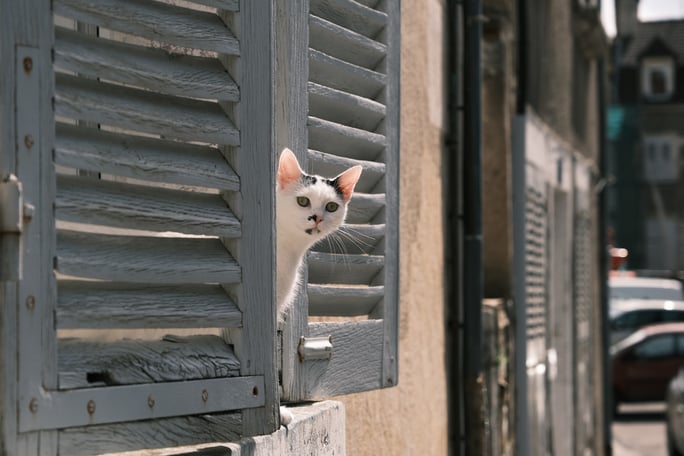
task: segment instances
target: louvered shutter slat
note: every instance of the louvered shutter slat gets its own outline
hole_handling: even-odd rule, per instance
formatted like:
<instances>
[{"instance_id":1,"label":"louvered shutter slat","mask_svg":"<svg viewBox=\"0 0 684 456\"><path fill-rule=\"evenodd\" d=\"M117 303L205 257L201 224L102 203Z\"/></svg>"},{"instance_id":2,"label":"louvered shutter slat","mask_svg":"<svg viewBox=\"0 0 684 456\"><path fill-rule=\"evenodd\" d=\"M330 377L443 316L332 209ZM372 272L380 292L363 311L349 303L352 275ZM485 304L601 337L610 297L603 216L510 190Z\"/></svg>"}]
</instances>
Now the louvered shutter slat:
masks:
<instances>
[{"instance_id":1,"label":"louvered shutter slat","mask_svg":"<svg viewBox=\"0 0 684 456\"><path fill-rule=\"evenodd\" d=\"M315 0L311 2L310 9L311 13L322 18L329 20L349 29L373 39L387 24L387 15L383 12L369 7L353 0Z\"/></svg>"},{"instance_id":2,"label":"louvered shutter slat","mask_svg":"<svg viewBox=\"0 0 684 456\"><path fill-rule=\"evenodd\" d=\"M223 67L216 59L183 55L171 55L159 49L149 48L93 37L64 29L56 28L55 66L60 69L95 78L105 75L107 80L176 95L201 98L215 98L237 102L239 96L237 85L230 77Z\"/></svg>"},{"instance_id":3,"label":"louvered shutter slat","mask_svg":"<svg viewBox=\"0 0 684 456\"><path fill-rule=\"evenodd\" d=\"M385 224L345 224L337 234L333 235L330 240L319 243L316 247L316 251L321 252L337 254L368 254L366 253L380 254L384 253L384 240L386 229Z\"/></svg>"},{"instance_id":4,"label":"louvered shutter slat","mask_svg":"<svg viewBox=\"0 0 684 456\"><path fill-rule=\"evenodd\" d=\"M221 286L208 284L188 285L156 285L70 280L63 280L58 285L58 304L56 316L58 329L137 328L198 328L219 326L228 328L241 327L242 314L233 301L227 295Z\"/></svg>"},{"instance_id":5,"label":"louvered shutter slat","mask_svg":"<svg viewBox=\"0 0 684 456\"><path fill-rule=\"evenodd\" d=\"M344 61L321 52L314 49L310 49L309 54L309 69L310 81L358 95L363 97L374 98L386 86L386 77L384 74L361 67Z\"/></svg>"},{"instance_id":6,"label":"louvered shutter slat","mask_svg":"<svg viewBox=\"0 0 684 456\"><path fill-rule=\"evenodd\" d=\"M365 160L373 160L383 151L386 146L386 141L384 135L378 134L317 118L309 117L309 143L311 148L353 158Z\"/></svg>"},{"instance_id":7,"label":"louvered shutter slat","mask_svg":"<svg viewBox=\"0 0 684 456\"><path fill-rule=\"evenodd\" d=\"M341 316L348 317L369 315L382 299L384 295L384 286L350 286L341 288L336 286L309 284L307 289L309 302L309 314L313 316Z\"/></svg>"},{"instance_id":8,"label":"louvered shutter slat","mask_svg":"<svg viewBox=\"0 0 684 456\"><path fill-rule=\"evenodd\" d=\"M71 276L138 283L239 283L241 276L240 267L217 239L176 238L118 236L66 231L58 232L56 267L60 273Z\"/></svg>"},{"instance_id":9,"label":"louvered shutter slat","mask_svg":"<svg viewBox=\"0 0 684 456\"><path fill-rule=\"evenodd\" d=\"M239 180L235 172L228 164L217 148L120 134L110 133L95 129L86 129L58 123L55 150L55 160L58 165L79 169L141 179L147 181L220 188L233 191L239 190Z\"/></svg>"},{"instance_id":10,"label":"louvered shutter slat","mask_svg":"<svg viewBox=\"0 0 684 456\"><path fill-rule=\"evenodd\" d=\"M316 16L311 16L309 21L310 29L310 44L312 48L350 63L366 68L373 68L385 57L386 51L385 45L327 20Z\"/></svg>"},{"instance_id":11,"label":"louvered shutter slat","mask_svg":"<svg viewBox=\"0 0 684 456\"><path fill-rule=\"evenodd\" d=\"M94 224L100 224L116 227L144 230L163 231L220 236L228 238L235 238L240 236L240 223L228 208L219 195L152 187L68 176L59 176L58 181L56 204L56 214L59 219L67 221Z\"/></svg>"},{"instance_id":12,"label":"louvered shutter slat","mask_svg":"<svg viewBox=\"0 0 684 456\"><path fill-rule=\"evenodd\" d=\"M239 43L216 14L184 8L163 3L140 0L57 0L55 4L55 13L62 15L90 24L152 40L162 39L166 43L179 46L234 55L239 55Z\"/></svg>"},{"instance_id":13,"label":"louvered shutter slat","mask_svg":"<svg viewBox=\"0 0 684 456\"><path fill-rule=\"evenodd\" d=\"M350 202L346 219L348 223L355 224L370 223L374 221L374 219L384 207L385 203L385 194L360 194L356 193Z\"/></svg>"},{"instance_id":14,"label":"louvered shutter slat","mask_svg":"<svg viewBox=\"0 0 684 456\"><path fill-rule=\"evenodd\" d=\"M220 106L216 103L176 97L79 78L62 74L56 77L56 86L55 107L57 115L85 121L94 122L130 130L153 134L157 134L176 139L233 145L239 144L239 133Z\"/></svg>"},{"instance_id":15,"label":"louvered shutter slat","mask_svg":"<svg viewBox=\"0 0 684 456\"><path fill-rule=\"evenodd\" d=\"M364 168L360 178L354 190L360 193L366 193L372 190L380 179L385 175L385 164L377 162L357 160L350 159L336 155L328 154L311 149L308 149L308 161L309 169L315 174L327 176L334 176L355 165L360 165Z\"/></svg>"},{"instance_id":16,"label":"louvered shutter slat","mask_svg":"<svg viewBox=\"0 0 684 456\"><path fill-rule=\"evenodd\" d=\"M353 255L349 254L343 255L323 253L324 252L312 252L308 255L309 275L309 282L316 284L370 284L377 275L381 272L384 265L384 257L376 255Z\"/></svg>"},{"instance_id":17,"label":"louvered shutter slat","mask_svg":"<svg viewBox=\"0 0 684 456\"><path fill-rule=\"evenodd\" d=\"M99 384L114 385L140 384L153 382L182 381L235 376L239 375L240 363L221 337L207 335L154 341L124 340L112 342L101 342L93 340L63 339L59 341L59 380L60 388L67 389L92 387Z\"/></svg>"},{"instance_id":18,"label":"louvered shutter slat","mask_svg":"<svg viewBox=\"0 0 684 456\"><path fill-rule=\"evenodd\" d=\"M309 83L309 116L323 118L337 123L356 128L373 131L385 117L385 106L380 103L361 97L314 83Z\"/></svg>"}]
</instances>

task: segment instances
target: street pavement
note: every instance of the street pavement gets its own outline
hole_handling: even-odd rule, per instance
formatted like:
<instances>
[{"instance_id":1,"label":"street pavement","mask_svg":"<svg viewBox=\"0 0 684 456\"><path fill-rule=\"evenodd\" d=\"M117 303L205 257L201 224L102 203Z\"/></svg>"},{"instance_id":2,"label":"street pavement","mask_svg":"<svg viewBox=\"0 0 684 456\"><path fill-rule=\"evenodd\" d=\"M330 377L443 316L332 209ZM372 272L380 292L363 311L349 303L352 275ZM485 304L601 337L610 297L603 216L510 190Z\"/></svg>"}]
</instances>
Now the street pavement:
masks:
<instances>
[{"instance_id":1,"label":"street pavement","mask_svg":"<svg viewBox=\"0 0 684 456\"><path fill-rule=\"evenodd\" d=\"M621 413L620 417L613 421L612 429L613 449L613 456L667 456L666 445L664 415L664 403L648 403L646 404L634 404L622 405L620 409Z\"/></svg>"}]
</instances>

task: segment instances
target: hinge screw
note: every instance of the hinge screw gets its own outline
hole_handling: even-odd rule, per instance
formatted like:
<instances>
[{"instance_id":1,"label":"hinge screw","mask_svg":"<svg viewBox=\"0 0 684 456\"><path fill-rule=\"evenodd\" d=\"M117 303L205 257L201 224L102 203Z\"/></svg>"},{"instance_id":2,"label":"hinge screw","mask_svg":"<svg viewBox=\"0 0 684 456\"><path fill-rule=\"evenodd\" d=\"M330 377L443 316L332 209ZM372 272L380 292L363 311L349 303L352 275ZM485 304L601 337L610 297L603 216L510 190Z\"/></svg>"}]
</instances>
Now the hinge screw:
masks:
<instances>
[{"instance_id":1,"label":"hinge screw","mask_svg":"<svg viewBox=\"0 0 684 456\"><path fill-rule=\"evenodd\" d=\"M32 219L35 213L35 208L32 204L26 203L23 206L23 218L28 221Z\"/></svg>"},{"instance_id":2,"label":"hinge screw","mask_svg":"<svg viewBox=\"0 0 684 456\"><path fill-rule=\"evenodd\" d=\"M31 58L29 57L25 57L23 60L23 66L24 70L26 73L30 73L32 71L33 63Z\"/></svg>"},{"instance_id":3,"label":"hinge screw","mask_svg":"<svg viewBox=\"0 0 684 456\"><path fill-rule=\"evenodd\" d=\"M87 404L87 411L89 415L93 415L95 412L96 408L96 404L94 400L89 400Z\"/></svg>"},{"instance_id":4,"label":"hinge screw","mask_svg":"<svg viewBox=\"0 0 684 456\"><path fill-rule=\"evenodd\" d=\"M148 398L147 403L150 408L153 408L155 405L155 400L151 394Z\"/></svg>"},{"instance_id":5,"label":"hinge screw","mask_svg":"<svg viewBox=\"0 0 684 456\"><path fill-rule=\"evenodd\" d=\"M33 311L35 307L36 301L34 296L32 295L31 295L26 298L26 307L27 307L29 311Z\"/></svg>"},{"instance_id":6,"label":"hinge screw","mask_svg":"<svg viewBox=\"0 0 684 456\"><path fill-rule=\"evenodd\" d=\"M30 134L26 134L24 139L24 143L27 149L31 149L34 144L34 141L31 135Z\"/></svg>"},{"instance_id":7,"label":"hinge screw","mask_svg":"<svg viewBox=\"0 0 684 456\"><path fill-rule=\"evenodd\" d=\"M205 388L205 390L203 390L201 395L203 402L207 402L208 400L208 392Z\"/></svg>"},{"instance_id":8,"label":"hinge screw","mask_svg":"<svg viewBox=\"0 0 684 456\"><path fill-rule=\"evenodd\" d=\"M29 409L31 413L37 413L38 409L38 401L36 398L32 398L29 404Z\"/></svg>"}]
</instances>

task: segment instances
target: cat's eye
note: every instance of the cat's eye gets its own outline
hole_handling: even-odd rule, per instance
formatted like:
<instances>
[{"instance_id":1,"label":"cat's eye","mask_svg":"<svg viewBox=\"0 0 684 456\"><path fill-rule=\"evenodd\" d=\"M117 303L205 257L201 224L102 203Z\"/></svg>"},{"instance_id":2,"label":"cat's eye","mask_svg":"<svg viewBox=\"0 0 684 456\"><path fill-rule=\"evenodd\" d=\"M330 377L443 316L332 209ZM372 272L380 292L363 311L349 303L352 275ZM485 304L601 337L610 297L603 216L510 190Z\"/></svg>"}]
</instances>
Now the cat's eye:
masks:
<instances>
[{"instance_id":1,"label":"cat's eye","mask_svg":"<svg viewBox=\"0 0 684 456\"><path fill-rule=\"evenodd\" d=\"M307 197L303 197L299 196L301 197L297 197L297 202L301 207L305 207L309 206L310 202L308 198Z\"/></svg>"},{"instance_id":2,"label":"cat's eye","mask_svg":"<svg viewBox=\"0 0 684 456\"><path fill-rule=\"evenodd\" d=\"M339 207L338 203L332 202L328 202L325 207L327 212L335 212Z\"/></svg>"}]
</instances>

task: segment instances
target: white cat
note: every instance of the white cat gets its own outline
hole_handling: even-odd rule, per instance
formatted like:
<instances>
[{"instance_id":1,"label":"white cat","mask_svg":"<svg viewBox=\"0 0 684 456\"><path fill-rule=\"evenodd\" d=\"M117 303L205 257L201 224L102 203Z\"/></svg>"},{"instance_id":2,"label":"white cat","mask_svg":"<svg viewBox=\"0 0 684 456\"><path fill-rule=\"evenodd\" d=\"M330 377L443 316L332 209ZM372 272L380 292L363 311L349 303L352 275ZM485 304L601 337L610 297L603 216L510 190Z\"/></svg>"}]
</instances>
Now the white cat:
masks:
<instances>
[{"instance_id":1,"label":"white cat","mask_svg":"<svg viewBox=\"0 0 684 456\"><path fill-rule=\"evenodd\" d=\"M276 186L277 268L277 305L279 319L294 301L300 278L300 267L304 256L309 248L337 230L344 222L348 205L363 168L357 165L330 179L316 175L310 175L303 172L293 152L287 148L282 151L279 162Z\"/></svg>"},{"instance_id":2,"label":"white cat","mask_svg":"<svg viewBox=\"0 0 684 456\"><path fill-rule=\"evenodd\" d=\"M282 320L284 315L295 299L300 280L300 269L304 256L309 248L337 230L343 224L347 211L347 206L362 170L361 166L351 167L331 180L317 175L310 175L303 172L293 152L287 148L282 151L279 161L276 183L277 275L276 280L278 320ZM292 412L282 405L280 409L280 423L287 426L293 418Z\"/></svg>"}]
</instances>

